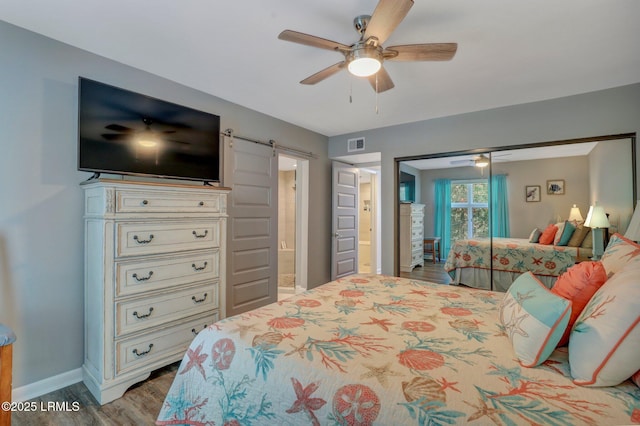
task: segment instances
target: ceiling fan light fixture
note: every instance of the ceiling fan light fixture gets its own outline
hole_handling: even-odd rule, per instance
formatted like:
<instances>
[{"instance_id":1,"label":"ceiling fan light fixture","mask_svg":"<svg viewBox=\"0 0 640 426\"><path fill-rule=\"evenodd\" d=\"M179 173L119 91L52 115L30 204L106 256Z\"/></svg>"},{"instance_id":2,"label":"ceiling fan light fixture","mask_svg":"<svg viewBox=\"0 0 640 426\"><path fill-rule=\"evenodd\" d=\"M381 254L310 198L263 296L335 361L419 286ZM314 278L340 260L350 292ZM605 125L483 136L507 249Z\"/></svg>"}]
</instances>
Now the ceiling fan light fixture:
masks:
<instances>
[{"instance_id":1,"label":"ceiling fan light fixture","mask_svg":"<svg viewBox=\"0 0 640 426\"><path fill-rule=\"evenodd\" d=\"M368 77L377 73L380 69L382 64L381 59L381 50L379 47L367 46L362 46L364 47L354 49L351 53L349 60L348 67L349 72L354 75L360 77Z\"/></svg>"},{"instance_id":2,"label":"ceiling fan light fixture","mask_svg":"<svg viewBox=\"0 0 640 426\"><path fill-rule=\"evenodd\" d=\"M141 132L137 140L138 145L145 148L151 148L155 147L158 143L158 137L150 130L148 129L142 132Z\"/></svg>"},{"instance_id":3,"label":"ceiling fan light fixture","mask_svg":"<svg viewBox=\"0 0 640 426\"><path fill-rule=\"evenodd\" d=\"M482 155L479 156L479 157L475 159L475 166L481 168L487 167L489 164L489 160L486 156Z\"/></svg>"}]
</instances>

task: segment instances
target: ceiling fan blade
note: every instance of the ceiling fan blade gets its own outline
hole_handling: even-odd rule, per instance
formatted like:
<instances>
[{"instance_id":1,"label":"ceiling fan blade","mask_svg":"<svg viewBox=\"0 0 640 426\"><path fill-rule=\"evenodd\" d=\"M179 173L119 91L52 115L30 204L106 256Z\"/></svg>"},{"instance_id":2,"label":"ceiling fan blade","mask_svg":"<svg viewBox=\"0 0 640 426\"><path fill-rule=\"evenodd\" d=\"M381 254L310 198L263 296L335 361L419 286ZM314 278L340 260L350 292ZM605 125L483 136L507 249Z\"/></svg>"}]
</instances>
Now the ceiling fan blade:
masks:
<instances>
[{"instance_id":1,"label":"ceiling fan blade","mask_svg":"<svg viewBox=\"0 0 640 426\"><path fill-rule=\"evenodd\" d=\"M105 127L105 128L111 130L121 132L132 132L136 130L117 124L110 124L106 126Z\"/></svg>"},{"instance_id":2,"label":"ceiling fan blade","mask_svg":"<svg viewBox=\"0 0 640 426\"><path fill-rule=\"evenodd\" d=\"M350 46L330 40L307 34L290 30L283 30L278 37L279 39L296 43L328 50L346 51L350 50Z\"/></svg>"},{"instance_id":3,"label":"ceiling fan blade","mask_svg":"<svg viewBox=\"0 0 640 426\"><path fill-rule=\"evenodd\" d=\"M134 135L125 133L121 133L119 134L102 134L101 137L109 141L114 141L125 140L129 139Z\"/></svg>"},{"instance_id":4,"label":"ceiling fan blade","mask_svg":"<svg viewBox=\"0 0 640 426\"><path fill-rule=\"evenodd\" d=\"M308 77L300 82L301 84L312 85L317 83L329 77L338 72L346 66L346 60L341 62L337 63L326 68Z\"/></svg>"},{"instance_id":5,"label":"ceiling fan blade","mask_svg":"<svg viewBox=\"0 0 640 426\"><path fill-rule=\"evenodd\" d=\"M363 41L373 36L377 38L379 44L383 44L386 40L405 17L414 4L414 0L380 0L374 11L365 31Z\"/></svg>"},{"instance_id":6,"label":"ceiling fan blade","mask_svg":"<svg viewBox=\"0 0 640 426\"><path fill-rule=\"evenodd\" d=\"M470 165L474 164L474 159L463 159L459 160L454 160L450 161L450 164L453 165L461 165L463 164Z\"/></svg>"},{"instance_id":7,"label":"ceiling fan blade","mask_svg":"<svg viewBox=\"0 0 640 426\"><path fill-rule=\"evenodd\" d=\"M375 92L377 86L377 92L380 93L391 89L395 86L391 78L385 68L381 67L379 71L375 74L368 77L369 81Z\"/></svg>"},{"instance_id":8,"label":"ceiling fan blade","mask_svg":"<svg viewBox=\"0 0 640 426\"><path fill-rule=\"evenodd\" d=\"M426 44L417 44L390 46L384 50L384 54L385 60L398 61L447 61L452 59L457 50L457 43L428 43Z\"/></svg>"}]
</instances>

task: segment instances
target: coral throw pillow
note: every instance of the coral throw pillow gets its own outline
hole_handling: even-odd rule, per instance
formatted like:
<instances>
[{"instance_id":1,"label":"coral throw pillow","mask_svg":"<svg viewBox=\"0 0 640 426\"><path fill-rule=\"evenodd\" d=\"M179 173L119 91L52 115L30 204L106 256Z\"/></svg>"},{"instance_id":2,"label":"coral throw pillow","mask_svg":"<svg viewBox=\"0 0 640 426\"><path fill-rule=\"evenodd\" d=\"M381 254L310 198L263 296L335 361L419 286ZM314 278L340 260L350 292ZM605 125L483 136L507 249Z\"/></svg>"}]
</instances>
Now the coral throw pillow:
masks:
<instances>
[{"instance_id":1,"label":"coral throw pillow","mask_svg":"<svg viewBox=\"0 0 640 426\"><path fill-rule=\"evenodd\" d=\"M540 237L539 242L540 244L549 245L553 243L554 239L555 236L558 230L557 226L553 224L549 224L551 225L547 226Z\"/></svg>"},{"instance_id":2,"label":"coral throw pillow","mask_svg":"<svg viewBox=\"0 0 640 426\"><path fill-rule=\"evenodd\" d=\"M566 299L572 301L572 310L567 327L557 346L563 346L567 345L569 341L569 336L574 323L591 298L607 279L607 274L604 267L601 262L590 262L586 261L573 266L560 276L551 290L553 293Z\"/></svg>"}]
</instances>

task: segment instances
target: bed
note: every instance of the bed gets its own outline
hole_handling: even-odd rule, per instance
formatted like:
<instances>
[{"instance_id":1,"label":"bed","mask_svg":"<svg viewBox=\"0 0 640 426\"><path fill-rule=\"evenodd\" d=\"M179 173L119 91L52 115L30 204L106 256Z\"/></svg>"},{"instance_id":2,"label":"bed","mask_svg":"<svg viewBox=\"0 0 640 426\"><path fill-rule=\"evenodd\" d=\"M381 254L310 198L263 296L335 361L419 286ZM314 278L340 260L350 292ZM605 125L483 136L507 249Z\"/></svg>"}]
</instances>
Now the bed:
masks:
<instances>
[{"instance_id":1,"label":"bed","mask_svg":"<svg viewBox=\"0 0 640 426\"><path fill-rule=\"evenodd\" d=\"M514 280L524 272L530 271L548 287L552 287L558 277L579 260L585 259L591 255L591 249L530 243L528 239L510 238L493 238L493 242L489 239L468 239L455 241L447 256L444 268L452 278L454 284L462 284L476 288L490 289L498 291L506 291ZM493 287L491 287L491 266L494 270ZM493 261L489 262L492 257L491 248L493 244Z\"/></svg>"},{"instance_id":2,"label":"bed","mask_svg":"<svg viewBox=\"0 0 640 426\"><path fill-rule=\"evenodd\" d=\"M640 389L629 380L615 387L593 388L574 385L570 377L566 349L557 349L541 366L526 369L517 362L509 339L500 325L498 312L503 294L495 292L380 275L356 275L328 283L280 302L217 322L199 333L191 344L180 366L157 419L157 425L182 424L215 425L325 425L342 424L355 425L536 424L562 425L571 424L628 424L640 421Z\"/></svg>"}]
</instances>

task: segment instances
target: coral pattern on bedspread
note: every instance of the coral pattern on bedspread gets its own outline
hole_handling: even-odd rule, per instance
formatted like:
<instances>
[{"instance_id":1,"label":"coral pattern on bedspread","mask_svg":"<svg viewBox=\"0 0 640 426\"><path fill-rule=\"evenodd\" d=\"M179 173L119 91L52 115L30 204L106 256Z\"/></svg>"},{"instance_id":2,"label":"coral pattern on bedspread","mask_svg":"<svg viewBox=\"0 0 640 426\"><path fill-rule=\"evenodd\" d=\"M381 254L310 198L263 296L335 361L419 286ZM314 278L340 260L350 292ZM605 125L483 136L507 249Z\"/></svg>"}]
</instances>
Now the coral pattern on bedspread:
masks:
<instances>
[{"instance_id":1,"label":"coral pattern on bedspread","mask_svg":"<svg viewBox=\"0 0 640 426\"><path fill-rule=\"evenodd\" d=\"M217 322L198 334L188 349L160 412L156 424L225 425L439 425L462 424L591 425L640 423L640 389L629 381L611 388L585 388L573 384L569 375L566 348L557 350L539 368L520 367L505 331L499 327L498 306L504 294L379 275L355 275L329 283L286 300ZM509 332L519 333L517 326Z\"/></svg>"},{"instance_id":2,"label":"coral pattern on bedspread","mask_svg":"<svg viewBox=\"0 0 640 426\"><path fill-rule=\"evenodd\" d=\"M489 239L459 240L455 242L450 251L445 264L444 269L453 277L456 268L472 268L489 269L493 266L493 270L522 273L529 271L538 276L559 276L575 263L577 248L562 247L529 243L527 239L505 238L493 238L493 257L491 253L491 243Z\"/></svg>"}]
</instances>

